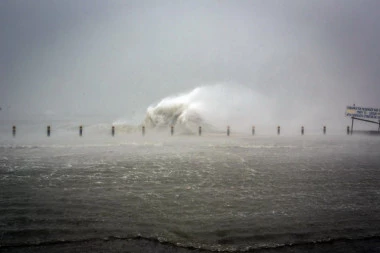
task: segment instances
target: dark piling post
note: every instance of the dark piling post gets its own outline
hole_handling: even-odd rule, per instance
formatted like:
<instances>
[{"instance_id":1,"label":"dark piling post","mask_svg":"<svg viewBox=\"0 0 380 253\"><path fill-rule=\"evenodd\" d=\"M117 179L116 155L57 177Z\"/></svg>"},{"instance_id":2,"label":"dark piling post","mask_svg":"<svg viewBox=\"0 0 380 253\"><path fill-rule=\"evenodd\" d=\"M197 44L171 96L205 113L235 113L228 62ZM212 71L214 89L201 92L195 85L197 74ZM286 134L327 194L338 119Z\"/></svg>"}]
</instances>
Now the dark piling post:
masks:
<instances>
[{"instance_id":1,"label":"dark piling post","mask_svg":"<svg viewBox=\"0 0 380 253\"><path fill-rule=\"evenodd\" d=\"M301 135L304 135L304 126L302 126L301 129Z\"/></svg>"},{"instance_id":2,"label":"dark piling post","mask_svg":"<svg viewBox=\"0 0 380 253\"><path fill-rule=\"evenodd\" d=\"M83 133L83 127L82 126L83 125L79 126L79 136L81 137Z\"/></svg>"},{"instance_id":3,"label":"dark piling post","mask_svg":"<svg viewBox=\"0 0 380 253\"><path fill-rule=\"evenodd\" d=\"M347 126L347 135L351 134L350 133L350 128L351 127Z\"/></svg>"},{"instance_id":4,"label":"dark piling post","mask_svg":"<svg viewBox=\"0 0 380 253\"><path fill-rule=\"evenodd\" d=\"M175 134L174 133L174 126L172 124L171 129L171 135Z\"/></svg>"},{"instance_id":5,"label":"dark piling post","mask_svg":"<svg viewBox=\"0 0 380 253\"><path fill-rule=\"evenodd\" d=\"M16 135L16 127L15 124L12 128L12 134L14 138Z\"/></svg>"},{"instance_id":6,"label":"dark piling post","mask_svg":"<svg viewBox=\"0 0 380 253\"><path fill-rule=\"evenodd\" d=\"M227 136L230 136L230 126L227 126Z\"/></svg>"},{"instance_id":7,"label":"dark piling post","mask_svg":"<svg viewBox=\"0 0 380 253\"><path fill-rule=\"evenodd\" d=\"M202 132L202 128L203 127L199 126L198 131L199 136L201 136Z\"/></svg>"},{"instance_id":8,"label":"dark piling post","mask_svg":"<svg viewBox=\"0 0 380 253\"><path fill-rule=\"evenodd\" d=\"M145 126L142 126L142 136L146 135L145 134Z\"/></svg>"},{"instance_id":9,"label":"dark piling post","mask_svg":"<svg viewBox=\"0 0 380 253\"><path fill-rule=\"evenodd\" d=\"M326 134L326 126L324 126L323 129L323 134Z\"/></svg>"},{"instance_id":10,"label":"dark piling post","mask_svg":"<svg viewBox=\"0 0 380 253\"><path fill-rule=\"evenodd\" d=\"M252 126L252 135L255 135L255 126Z\"/></svg>"},{"instance_id":11,"label":"dark piling post","mask_svg":"<svg viewBox=\"0 0 380 253\"><path fill-rule=\"evenodd\" d=\"M47 137L50 137L51 132L51 128L49 124L47 127Z\"/></svg>"},{"instance_id":12,"label":"dark piling post","mask_svg":"<svg viewBox=\"0 0 380 253\"><path fill-rule=\"evenodd\" d=\"M280 126L278 126L277 129L277 134L280 135Z\"/></svg>"},{"instance_id":13,"label":"dark piling post","mask_svg":"<svg viewBox=\"0 0 380 253\"><path fill-rule=\"evenodd\" d=\"M112 136L116 135L115 134L115 126L112 126L111 131Z\"/></svg>"},{"instance_id":14,"label":"dark piling post","mask_svg":"<svg viewBox=\"0 0 380 253\"><path fill-rule=\"evenodd\" d=\"M351 131L351 136L353 133L353 128L354 122L354 118L352 116L352 120Z\"/></svg>"}]
</instances>

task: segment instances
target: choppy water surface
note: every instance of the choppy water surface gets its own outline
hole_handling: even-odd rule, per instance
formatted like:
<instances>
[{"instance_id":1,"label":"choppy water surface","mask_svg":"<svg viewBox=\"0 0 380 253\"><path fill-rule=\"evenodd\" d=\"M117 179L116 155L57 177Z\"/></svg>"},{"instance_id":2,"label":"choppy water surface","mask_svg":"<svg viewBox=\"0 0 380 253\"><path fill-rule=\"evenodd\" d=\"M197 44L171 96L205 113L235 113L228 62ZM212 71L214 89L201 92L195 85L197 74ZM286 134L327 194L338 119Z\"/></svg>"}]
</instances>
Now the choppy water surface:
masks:
<instances>
[{"instance_id":1,"label":"choppy water surface","mask_svg":"<svg viewBox=\"0 0 380 253\"><path fill-rule=\"evenodd\" d=\"M133 141L118 143L79 145L57 145L52 142L42 145L3 145L0 150L0 251L7 252L171 252L222 251L298 252L308 251L363 252L380 252L380 140L377 136L367 137L343 136L313 136L291 137L241 136L237 137L215 136L175 136L170 138L152 139L140 137Z\"/></svg>"}]
</instances>

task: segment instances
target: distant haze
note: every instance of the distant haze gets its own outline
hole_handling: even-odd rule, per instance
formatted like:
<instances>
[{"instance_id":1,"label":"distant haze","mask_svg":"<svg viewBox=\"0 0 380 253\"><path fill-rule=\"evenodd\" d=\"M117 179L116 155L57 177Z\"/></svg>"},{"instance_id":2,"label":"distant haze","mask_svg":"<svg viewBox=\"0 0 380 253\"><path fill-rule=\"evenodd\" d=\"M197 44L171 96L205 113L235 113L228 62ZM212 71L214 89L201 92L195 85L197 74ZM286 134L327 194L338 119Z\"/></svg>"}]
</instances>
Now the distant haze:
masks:
<instances>
[{"instance_id":1,"label":"distant haze","mask_svg":"<svg viewBox=\"0 0 380 253\"><path fill-rule=\"evenodd\" d=\"M220 84L237 85L271 101L270 117L274 124L289 123L319 125L328 124L340 129L351 121L344 117L345 106L353 104L379 108L380 84L380 0L355 0L223 1L137 1L69 0L63 1L41 0L1 0L0 5L0 120L24 119L43 116L48 118L95 117L109 121L123 119L143 122L148 106L156 104L165 97L188 92L199 86ZM258 111L265 112L266 104L244 103L253 106L254 116Z\"/></svg>"}]
</instances>

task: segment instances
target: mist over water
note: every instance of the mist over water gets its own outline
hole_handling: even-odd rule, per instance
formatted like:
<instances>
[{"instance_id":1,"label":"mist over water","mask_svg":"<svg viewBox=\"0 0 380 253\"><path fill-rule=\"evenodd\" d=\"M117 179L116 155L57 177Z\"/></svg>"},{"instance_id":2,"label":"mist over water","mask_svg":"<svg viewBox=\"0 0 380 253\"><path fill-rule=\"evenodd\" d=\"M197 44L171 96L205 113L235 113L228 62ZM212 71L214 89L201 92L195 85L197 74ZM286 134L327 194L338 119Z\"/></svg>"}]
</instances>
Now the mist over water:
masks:
<instances>
[{"instance_id":1,"label":"mist over water","mask_svg":"<svg viewBox=\"0 0 380 253\"><path fill-rule=\"evenodd\" d=\"M202 134L225 133L229 125L232 134L243 134L250 135L254 125L256 135L266 135L273 136L277 135L277 127L281 126L281 135L300 135L301 126L304 126L306 135L321 135L323 127L326 123L318 115L314 115L312 109L306 114L301 111L308 110L307 105L300 106L300 112L290 111L279 102L275 96L270 97L256 91L250 87L235 83L221 83L217 84L204 85L179 93L166 96L157 102L150 105L142 105L134 115L116 118L112 115L86 115L66 116L62 117L53 113L41 115L34 115L18 120L0 119L0 138L8 143L32 142L37 143L44 142L66 143L70 140L74 143L83 142L78 137L78 129L81 124L84 128L84 137L91 136L91 140L95 140L99 143L108 143L111 130L111 126L115 126L117 141L120 137L133 139L137 136L141 137L142 126L146 127L147 136L154 134L166 137L172 125L175 130L175 135L198 134L198 128L202 127ZM327 124L327 134L333 134L346 135L346 125L351 123L349 118L339 124ZM369 124L356 121L355 129L376 128ZM52 129L51 140L46 140L46 128L49 124ZM11 138L11 125L17 126L17 138ZM280 110L284 114L278 114Z\"/></svg>"}]
</instances>

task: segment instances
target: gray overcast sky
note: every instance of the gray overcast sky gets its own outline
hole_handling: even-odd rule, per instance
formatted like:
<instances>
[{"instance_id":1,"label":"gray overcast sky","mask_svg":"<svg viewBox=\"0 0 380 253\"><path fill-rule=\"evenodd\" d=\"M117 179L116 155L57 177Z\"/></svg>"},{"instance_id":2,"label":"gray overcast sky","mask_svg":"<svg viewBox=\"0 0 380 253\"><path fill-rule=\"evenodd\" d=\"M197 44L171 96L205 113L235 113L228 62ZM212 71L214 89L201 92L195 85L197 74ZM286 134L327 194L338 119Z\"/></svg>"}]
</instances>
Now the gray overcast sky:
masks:
<instances>
[{"instance_id":1,"label":"gray overcast sky","mask_svg":"<svg viewBox=\"0 0 380 253\"><path fill-rule=\"evenodd\" d=\"M3 117L18 117L53 112L57 115L93 115L119 117L132 117L134 113L144 111L147 106L169 95L190 90L199 85L226 82L238 83L273 99L276 105L275 117L284 120L292 115L300 117L312 117L322 121L343 120L345 106L354 102L361 105L380 107L380 26L380 0L333 0L205 1L160 1L40 0L0 0L0 101Z\"/></svg>"}]
</instances>

